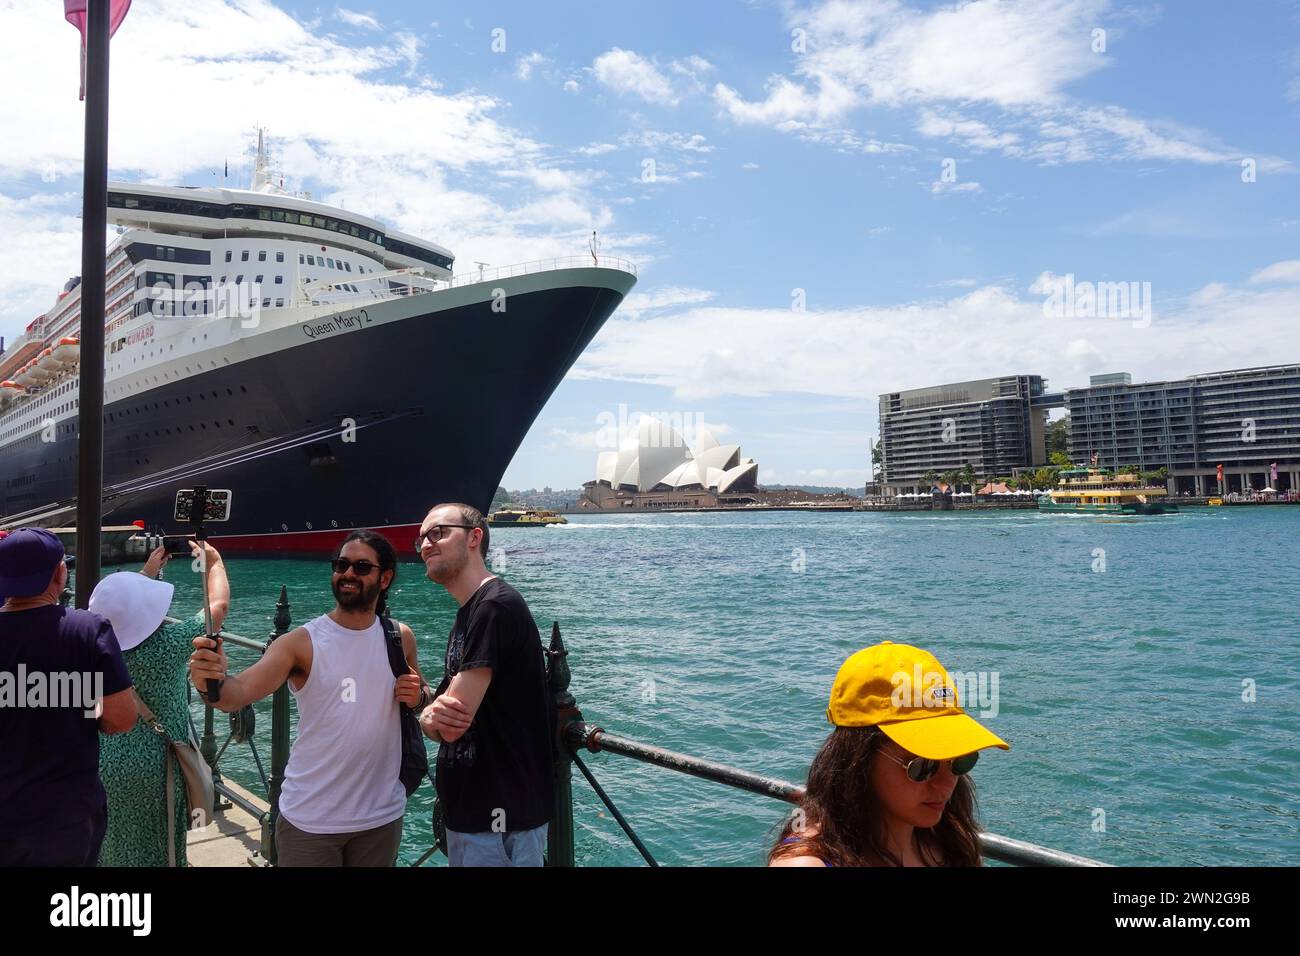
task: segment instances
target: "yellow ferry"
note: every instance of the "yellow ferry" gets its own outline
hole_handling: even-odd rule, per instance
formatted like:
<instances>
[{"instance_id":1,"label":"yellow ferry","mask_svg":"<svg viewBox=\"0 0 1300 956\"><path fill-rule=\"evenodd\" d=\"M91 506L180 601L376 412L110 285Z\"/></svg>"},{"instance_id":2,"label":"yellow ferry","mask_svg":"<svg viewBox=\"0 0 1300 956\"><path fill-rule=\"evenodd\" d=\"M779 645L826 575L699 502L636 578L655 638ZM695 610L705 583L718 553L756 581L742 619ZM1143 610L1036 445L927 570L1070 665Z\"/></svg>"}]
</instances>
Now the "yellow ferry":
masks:
<instances>
[{"instance_id":1,"label":"yellow ferry","mask_svg":"<svg viewBox=\"0 0 1300 956\"><path fill-rule=\"evenodd\" d=\"M1167 489L1160 487L1144 485L1138 475L1130 474L1107 475L1097 468L1074 468L1061 470L1057 488L1038 498L1039 511L1082 513L1153 515L1178 512L1178 507L1161 500L1167 495Z\"/></svg>"},{"instance_id":2,"label":"yellow ferry","mask_svg":"<svg viewBox=\"0 0 1300 956\"><path fill-rule=\"evenodd\" d=\"M490 527L533 527L567 523L567 519L561 515L549 510L523 509L514 509L504 508L488 515L488 523Z\"/></svg>"}]
</instances>

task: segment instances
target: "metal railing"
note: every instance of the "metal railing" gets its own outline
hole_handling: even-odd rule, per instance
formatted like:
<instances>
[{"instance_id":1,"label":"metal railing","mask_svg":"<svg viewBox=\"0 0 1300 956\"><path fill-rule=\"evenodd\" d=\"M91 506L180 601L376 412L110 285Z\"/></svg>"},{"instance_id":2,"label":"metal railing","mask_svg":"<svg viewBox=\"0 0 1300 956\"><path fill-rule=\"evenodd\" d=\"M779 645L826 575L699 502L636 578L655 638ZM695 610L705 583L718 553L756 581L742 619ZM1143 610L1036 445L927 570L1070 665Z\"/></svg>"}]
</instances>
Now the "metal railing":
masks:
<instances>
[{"instance_id":1,"label":"metal railing","mask_svg":"<svg viewBox=\"0 0 1300 956\"><path fill-rule=\"evenodd\" d=\"M637 276L636 266L629 260L618 257L586 255L550 258L460 273L449 279L436 278L420 275L414 276L404 285L387 278L373 280L388 283L384 289L371 288L325 300L319 291L313 295L312 290L299 288L296 294L302 297L300 304L308 304L317 309L317 318L370 302L387 301L396 298L423 295L476 284L497 281L501 279L573 268L599 268L620 271ZM362 282L369 277L362 276Z\"/></svg>"},{"instance_id":2,"label":"metal railing","mask_svg":"<svg viewBox=\"0 0 1300 956\"><path fill-rule=\"evenodd\" d=\"M554 623L547 653L547 682L556 707L555 816L548 829L547 866L575 867L572 768L574 764L649 865L658 866L651 852L582 759L579 752L615 754L783 802L798 804L805 789L794 783L661 748L611 733L585 720L569 690L571 674L559 626ZM204 731L200 739L200 751L211 767L218 794L228 800L218 811L236 804L258 820L261 827L261 848L253 862L276 865L275 828L279 815L278 804L289 755L289 696L287 682L273 692L271 776L265 774L253 740L255 726L252 704L230 714L231 734L218 750L216 743L214 707L204 704ZM1095 860L995 834L980 833L981 850L985 858L1014 865L1099 867L1109 865ZM218 764L231 743L247 742L252 749L270 810L263 810L223 783ZM282 586L274 620L274 628L266 641L259 641L222 631L220 636L231 645L264 653L273 641L290 630L290 607L286 588ZM435 797L433 812L434 842L413 865L420 866L438 849L446 850L440 805Z\"/></svg>"}]
</instances>

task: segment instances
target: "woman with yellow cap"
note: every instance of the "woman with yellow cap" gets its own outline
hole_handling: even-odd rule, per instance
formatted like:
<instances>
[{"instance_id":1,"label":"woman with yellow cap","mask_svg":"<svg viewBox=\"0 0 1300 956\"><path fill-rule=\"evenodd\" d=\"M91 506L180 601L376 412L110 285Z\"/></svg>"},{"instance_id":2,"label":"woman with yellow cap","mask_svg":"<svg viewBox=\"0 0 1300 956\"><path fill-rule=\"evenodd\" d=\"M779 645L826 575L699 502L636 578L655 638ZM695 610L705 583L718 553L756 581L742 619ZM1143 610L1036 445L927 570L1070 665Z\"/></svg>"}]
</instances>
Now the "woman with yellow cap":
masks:
<instances>
[{"instance_id":1,"label":"woman with yellow cap","mask_svg":"<svg viewBox=\"0 0 1300 956\"><path fill-rule=\"evenodd\" d=\"M983 748L1009 746L962 711L951 676L931 654L918 648L886 641L856 652L841 666L832 689L826 717L835 727L811 764L805 794L769 854L770 866L978 866L981 861L973 786L968 775Z\"/></svg>"}]
</instances>

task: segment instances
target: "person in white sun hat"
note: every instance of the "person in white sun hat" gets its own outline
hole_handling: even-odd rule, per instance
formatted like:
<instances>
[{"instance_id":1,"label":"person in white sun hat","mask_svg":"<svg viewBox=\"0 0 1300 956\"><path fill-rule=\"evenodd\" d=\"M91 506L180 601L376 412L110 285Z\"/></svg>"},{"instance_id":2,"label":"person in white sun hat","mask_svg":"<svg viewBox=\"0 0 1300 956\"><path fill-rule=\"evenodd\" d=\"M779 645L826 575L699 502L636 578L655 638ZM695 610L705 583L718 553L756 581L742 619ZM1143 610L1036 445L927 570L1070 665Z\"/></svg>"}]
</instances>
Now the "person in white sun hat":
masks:
<instances>
[{"instance_id":1,"label":"person in white sun hat","mask_svg":"<svg viewBox=\"0 0 1300 956\"><path fill-rule=\"evenodd\" d=\"M94 588L88 608L111 621L139 697L173 741L189 740L187 672L193 639L205 633L204 611L174 623L165 622L173 599L174 585L158 580L168 560L165 548L155 549L140 573L121 572L108 575ZM177 866L186 866L186 835L189 827L184 780L180 773L173 773L173 855L169 855L166 782L167 745L143 718L129 733L102 740L99 769L108 797L108 826L100 858L100 866L167 866L172 858ZM213 546L207 544L207 573L213 630L219 632L229 608L229 586L222 560ZM188 542L196 559L200 554L198 542Z\"/></svg>"}]
</instances>

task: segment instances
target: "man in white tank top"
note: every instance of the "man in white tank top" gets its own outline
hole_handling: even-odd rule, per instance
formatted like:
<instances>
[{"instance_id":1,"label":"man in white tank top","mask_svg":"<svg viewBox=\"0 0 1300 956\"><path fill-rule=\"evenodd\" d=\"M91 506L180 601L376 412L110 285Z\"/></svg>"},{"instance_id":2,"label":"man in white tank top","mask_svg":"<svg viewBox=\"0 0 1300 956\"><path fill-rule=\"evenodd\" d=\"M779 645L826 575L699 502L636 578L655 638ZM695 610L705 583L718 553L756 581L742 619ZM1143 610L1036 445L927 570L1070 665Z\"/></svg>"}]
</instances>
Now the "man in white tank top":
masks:
<instances>
[{"instance_id":1,"label":"man in white tank top","mask_svg":"<svg viewBox=\"0 0 1300 956\"><path fill-rule=\"evenodd\" d=\"M402 755L398 702L420 709L433 698L420 672L414 636L409 626L397 622L409 673L394 678L379 615L396 572L396 553L389 542L376 532L360 531L348 536L333 563L332 589L337 601L335 609L274 640L259 661L238 675L228 675L225 652L206 638L196 638L190 664L191 679L203 697L208 678L223 680L216 708L229 713L270 694L287 680L298 707L297 733L287 766L274 827L278 866L393 866L400 844L407 793L399 776Z\"/></svg>"}]
</instances>

